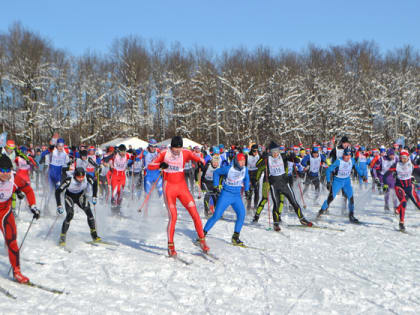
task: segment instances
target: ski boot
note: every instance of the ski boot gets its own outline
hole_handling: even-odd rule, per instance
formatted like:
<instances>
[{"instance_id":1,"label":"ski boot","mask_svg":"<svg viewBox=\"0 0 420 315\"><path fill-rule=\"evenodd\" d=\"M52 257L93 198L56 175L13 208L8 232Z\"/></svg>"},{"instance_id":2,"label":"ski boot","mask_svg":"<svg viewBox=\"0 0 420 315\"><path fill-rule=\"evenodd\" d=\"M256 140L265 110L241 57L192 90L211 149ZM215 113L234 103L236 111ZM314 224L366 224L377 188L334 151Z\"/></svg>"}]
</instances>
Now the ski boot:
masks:
<instances>
[{"instance_id":1,"label":"ski boot","mask_svg":"<svg viewBox=\"0 0 420 315\"><path fill-rule=\"evenodd\" d=\"M319 218L323 215L327 213L327 210L320 209L317 215L317 218Z\"/></svg>"},{"instance_id":2,"label":"ski boot","mask_svg":"<svg viewBox=\"0 0 420 315\"><path fill-rule=\"evenodd\" d=\"M258 223L259 217L259 215L257 214L255 214L253 219L252 222L253 223Z\"/></svg>"},{"instance_id":3,"label":"ski boot","mask_svg":"<svg viewBox=\"0 0 420 315\"><path fill-rule=\"evenodd\" d=\"M305 226L312 227L313 225L313 223L305 219L307 218L303 217L301 218L299 218L300 223Z\"/></svg>"},{"instance_id":4,"label":"ski boot","mask_svg":"<svg viewBox=\"0 0 420 315\"><path fill-rule=\"evenodd\" d=\"M100 242L101 240L101 239L97 234L96 229L91 229L90 231L93 242Z\"/></svg>"},{"instance_id":5,"label":"ski boot","mask_svg":"<svg viewBox=\"0 0 420 315\"><path fill-rule=\"evenodd\" d=\"M29 283L29 278L21 274L20 267L17 266L13 268L13 276L15 280L19 283L24 284Z\"/></svg>"},{"instance_id":6,"label":"ski boot","mask_svg":"<svg viewBox=\"0 0 420 315\"><path fill-rule=\"evenodd\" d=\"M273 229L274 231L279 232L281 229L279 223L278 222L273 224Z\"/></svg>"},{"instance_id":7,"label":"ski boot","mask_svg":"<svg viewBox=\"0 0 420 315\"><path fill-rule=\"evenodd\" d=\"M399 225L399 230L403 232L406 230L403 222L400 222Z\"/></svg>"},{"instance_id":8,"label":"ski boot","mask_svg":"<svg viewBox=\"0 0 420 315\"><path fill-rule=\"evenodd\" d=\"M199 238L199 243L200 247L203 252L208 253L209 249L211 249L207 246L206 241L204 236L203 238Z\"/></svg>"},{"instance_id":9,"label":"ski boot","mask_svg":"<svg viewBox=\"0 0 420 315\"><path fill-rule=\"evenodd\" d=\"M351 223L358 224L360 223L358 219L354 217L354 215L351 211L349 214L349 219Z\"/></svg>"},{"instance_id":10,"label":"ski boot","mask_svg":"<svg viewBox=\"0 0 420 315\"><path fill-rule=\"evenodd\" d=\"M175 250L174 243L172 242L168 242L168 253L169 257L177 257L177 252Z\"/></svg>"},{"instance_id":11,"label":"ski boot","mask_svg":"<svg viewBox=\"0 0 420 315\"><path fill-rule=\"evenodd\" d=\"M239 233L235 232L234 233L231 240L233 245L235 246L239 246L244 247L244 243L239 239Z\"/></svg>"},{"instance_id":12,"label":"ski boot","mask_svg":"<svg viewBox=\"0 0 420 315\"><path fill-rule=\"evenodd\" d=\"M60 235L59 242L59 246L61 247L65 247L66 243L66 235L65 233L61 233Z\"/></svg>"}]
</instances>

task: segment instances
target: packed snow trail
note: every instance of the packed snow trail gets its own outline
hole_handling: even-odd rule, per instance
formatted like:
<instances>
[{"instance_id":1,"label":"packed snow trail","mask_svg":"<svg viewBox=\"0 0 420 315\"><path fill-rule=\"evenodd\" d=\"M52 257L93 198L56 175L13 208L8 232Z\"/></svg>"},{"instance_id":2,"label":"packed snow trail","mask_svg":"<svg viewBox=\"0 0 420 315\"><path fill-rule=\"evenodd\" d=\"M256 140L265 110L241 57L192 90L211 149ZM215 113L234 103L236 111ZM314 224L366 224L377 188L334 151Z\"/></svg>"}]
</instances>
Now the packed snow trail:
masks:
<instances>
[{"instance_id":1,"label":"packed snow trail","mask_svg":"<svg viewBox=\"0 0 420 315\"><path fill-rule=\"evenodd\" d=\"M236 247L229 244L233 231L235 215L231 208L225 212L226 220L219 220L207 237L211 252L220 259L212 263L196 255L200 249L192 243L196 236L191 218L182 206L178 207L178 219L175 237L175 245L180 257L191 262L188 266L168 258L166 233L167 215L161 199L151 198L147 216L136 212L140 203L126 198L122 209L126 218L111 217L109 209L101 204L95 206L98 217L98 233L104 240L116 243L120 246L92 246L85 243L90 237L85 214L77 209L67 236L67 245L73 252L67 253L57 246L63 215L58 221L48 239L43 239L55 217L43 217L33 225L21 254L21 271L35 283L62 290L67 294L58 295L15 283L6 275L9 268L8 256L4 254L0 257L0 285L18 298L14 301L0 293L2 313L91 314L130 313L143 314L333 314L418 314L420 309L420 292L417 287L420 276L420 211L407 207L406 227L410 235L397 232L398 220L394 215L383 211L383 196L362 191L355 185L356 217L371 225L354 225L348 223L348 217L341 215L341 195L331 204L330 213L319 221L318 225L342 228L344 232L306 228L287 228L287 224L299 224L294 213L283 212L282 234L267 230L267 208L263 210L259 226L249 226L252 216L248 216L240 237L245 243L265 250ZM20 241L33 216L27 211L21 211L18 227L18 237ZM311 202L312 189L306 199L308 206L304 215L312 220L320 208ZM196 200L201 215L203 211L202 200ZM323 191L319 203L327 196Z\"/></svg>"}]
</instances>

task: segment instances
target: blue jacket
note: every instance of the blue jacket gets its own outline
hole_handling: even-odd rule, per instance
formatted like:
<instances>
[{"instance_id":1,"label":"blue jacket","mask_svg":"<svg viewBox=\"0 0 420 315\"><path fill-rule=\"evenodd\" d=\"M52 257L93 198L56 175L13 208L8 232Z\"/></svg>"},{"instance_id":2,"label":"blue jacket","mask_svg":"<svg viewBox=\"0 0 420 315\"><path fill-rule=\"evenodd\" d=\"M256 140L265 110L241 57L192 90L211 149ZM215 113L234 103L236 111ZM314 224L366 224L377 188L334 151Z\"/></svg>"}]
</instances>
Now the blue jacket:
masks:
<instances>
[{"instance_id":1,"label":"blue jacket","mask_svg":"<svg viewBox=\"0 0 420 315\"><path fill-rule=\"evenodd\" d=\"M340 166L342 160L344 162L341 157L340 159L339 159L335 160L333 164L329 166L327 170L326 171L326 178L327 182L330 182L331 178L331 173L334 173L334 177L336 174L336 170L337 172ZM363 176L362 172L356 163L354 159L355 158L351 158L352 166L352 168L355 168L357 172L360 176ZM349 176L344 179L350 178L350 173Z\"/></svg>"},{"instance_id":2,"label":"blue jacket","mask_svg":"<svg viewBox=\"0 0 420 315\"><path fill-rule=\"evenodd\" d=\"M229 192L236 193L240 193L241 191L242 185L234 186L229 185L229 176L231 176L233 172L241 171L245 168L245 176L242 181L245 191L248 191L250 187L250 181L249 176L248 169L245 165L241 170L237 167L233 166L233 164L230 165L221 167L217 169L213 174L213 186L216 187L220 184L219 183L220 176L224 176L225 180L223 184L223 189ZM233 169L230 175L229 173L233 167Z\"/></svg>"}]
</instances>

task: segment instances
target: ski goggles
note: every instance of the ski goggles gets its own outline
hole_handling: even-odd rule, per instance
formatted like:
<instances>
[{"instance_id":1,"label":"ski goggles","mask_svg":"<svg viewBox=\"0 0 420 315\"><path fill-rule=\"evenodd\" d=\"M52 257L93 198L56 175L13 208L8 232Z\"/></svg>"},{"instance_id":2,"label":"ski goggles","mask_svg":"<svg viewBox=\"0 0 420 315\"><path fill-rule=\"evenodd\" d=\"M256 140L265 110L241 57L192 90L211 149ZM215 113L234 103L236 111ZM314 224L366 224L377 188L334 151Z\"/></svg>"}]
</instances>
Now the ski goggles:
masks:
<instances>
[{"instance_id":1,"label":"ski goggles","mask_svg":"<svg viewBox=\"0 0 420 315\"><path fill-rule=\"evenodd\" d=\"M12 172L11 171L11 169L9 168L0 168L0 173L4 173L4 174Z\"/></svg>"}]
</instances>

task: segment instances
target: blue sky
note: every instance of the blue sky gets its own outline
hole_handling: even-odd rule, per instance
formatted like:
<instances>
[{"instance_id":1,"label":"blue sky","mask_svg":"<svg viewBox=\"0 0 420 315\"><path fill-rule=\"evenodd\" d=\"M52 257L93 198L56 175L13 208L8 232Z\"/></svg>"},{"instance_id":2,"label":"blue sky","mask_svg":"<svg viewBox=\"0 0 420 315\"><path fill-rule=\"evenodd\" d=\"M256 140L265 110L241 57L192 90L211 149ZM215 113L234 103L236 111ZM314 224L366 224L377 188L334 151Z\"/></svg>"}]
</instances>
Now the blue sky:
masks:
<instances>
[{"instance_id":1,"label":"blue sky","mask_svg":"<svg viewBox=\"0 0 420 315\"><path fill-rule=\"evenodd\" d=\"M282 48L297 51L306 48L309 43L324 47L346 43L349 39L353 41L372 40L377 42L382 52L409 44L420 50L420 1L416 0L363 0L322 0L256 1L236 0L188 1L176 0L168 1L152 0L148 1L134 0L83 0L9 0L2 2L0 12L0 32L5 32L13 22L19 21L26 27L51 40L55 47L67 50L76 55L80 55L89 50L107 54L113 39L131 35L138 35L146 39L162 40L169 44L177 40L185 47L203 46L219 53L224 50L242 46L252 49L260 45L272 48L274 52Z\"/></svg>"}]
</instances>

